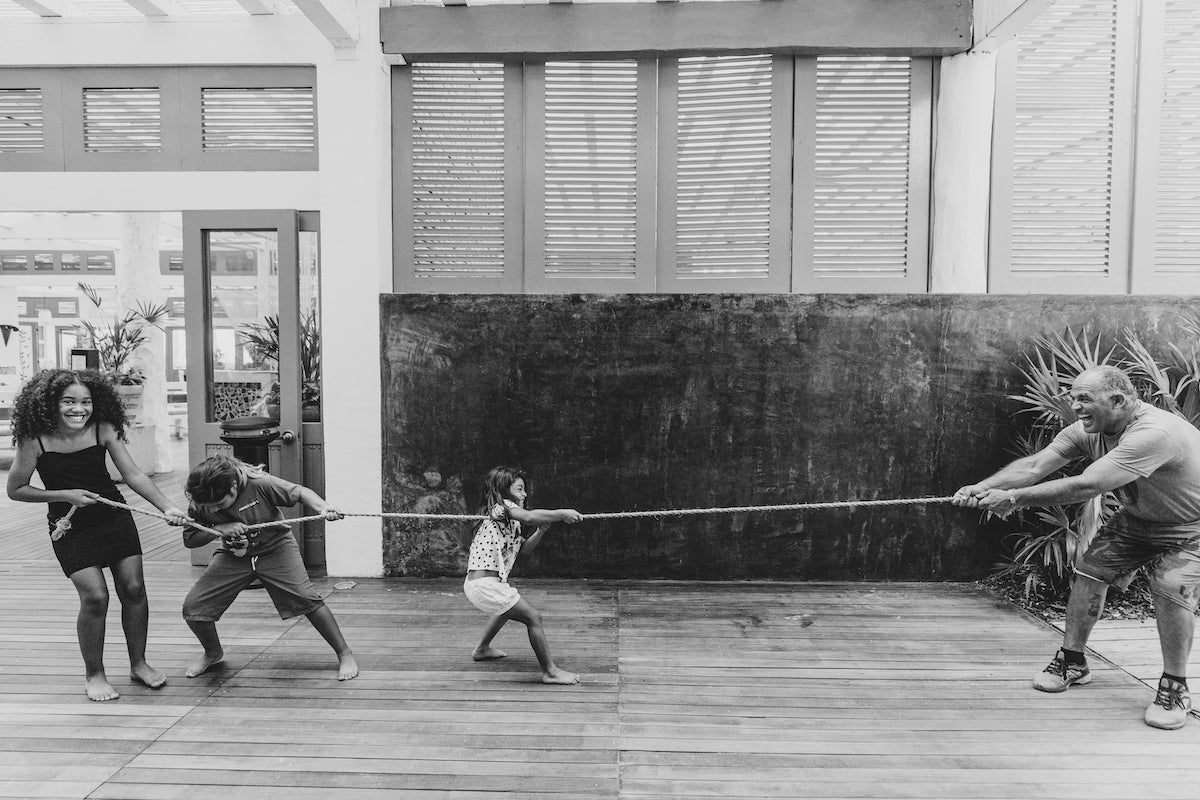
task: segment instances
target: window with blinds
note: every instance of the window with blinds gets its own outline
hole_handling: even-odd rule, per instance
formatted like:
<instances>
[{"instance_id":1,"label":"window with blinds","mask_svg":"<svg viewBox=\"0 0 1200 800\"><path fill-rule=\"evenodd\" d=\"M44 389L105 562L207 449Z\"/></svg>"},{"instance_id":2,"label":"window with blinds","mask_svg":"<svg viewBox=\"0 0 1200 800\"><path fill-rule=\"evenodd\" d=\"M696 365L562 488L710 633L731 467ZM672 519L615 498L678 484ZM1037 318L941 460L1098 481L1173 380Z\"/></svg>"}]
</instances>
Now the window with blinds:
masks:
<instances>
[{"instance_id":1,"label":"window with blinds","mask_svg":"<svg viewBox=\"0 0 1200 800\"><path fill-rule=\"evenodd\" d=\"M924 264L909 264L909 227L911 91L911 61L906 58L861 58L821 57L817 59L815 105L812 268L816 281L826 279L905 280L913 266L923 276Z\"/></svg>"},{"instance_id":2,"label":"window with blinds","mask_svg":"<svg viewBox=\"0 0 1200 800\"><path fill-rule=\"evenodd\" d=\"M546 278L634 278L637 271L638 68L634 61L549 62L544 68L544 104L542 265Z\"/></svg>"},{"instance_id":3,"label":"window with blinds","mask_svg":"<svg viewBox=\"0 0 1200 800\"><path fill-rule=\"evenodd\" d=\"M1119 0L1058 0L1019 33L1009 63L1000 70L1011 74L1011 85L997 84L996 164L1007 174L995 175L989 290L1004 292L1124 292L1128 290L1129 187L1131 178L1132 62L1133 28L1122 19L1137 10Z\"/></svg>"},{"instance_id":4,"label":"window with blinds","mask_svg":"<svg viewBox=\"0 0 1200 800\"><path fill-rule=\"evenodd\" d=\"M674 270L680 281L697 278L767 278L770 268L773 76L771 55L757 56L681 58L678 64L676 116Z\"/></svg>"},{"instance_id":5,"label":"window with blinds","mask_svg":"<svg viewBox=\"0 0 1200 800\"><path fill-rule=\"evenodd\" d=\"M1162 40L1159 50L1162 59L1157 151L1158 174L1156 180L1152 278L1162 282L1152 288L1159 290L1178 289L1198 290L1196 279L1200 279L1200 49L1195 45L1200 39L1200 6L1189 0L1169 0L1165 3Z\"/></svg>"},{"instance_id":6,"label":"window with blinds","mask_svg":"<svg viewBox=\"0 0 1200 800\"><path fill-rule=\"evenodd\" d=\"M394 252L397 291L448 292L778 292L811 290L814 266L873 279L853 291L926 291L931 62L927 59L831 58L818 75L817 59L775 55L736 56L498 64L417 64L393 69ZM793 205L805 207L816 223L793 229ZM800 278L792 253L803 251L807 278ZM792 156L797 141L820 152ZM901 283L879 283L879 275L898 276ZM807 100L803 115L795 104L802 94ZM848 290L825 284L820 291ZM804 74L804 93L794 82Z\"/></svg>"},{"instance_id":7,"label":"window with blinds","mask_svg":"<svg viewBox=\"0 0 1200 800\"><path fill-rule=\"evenodd\" d=\"M248 88L227 87L222 88L201 88L201 147L208 151L313 151L316 143L315 104L312 87Z\"/></svg>"},{"instance_id":8,"label":"window with blinds","mask_svg":"<svg viewBox=\"0 0 1200 800\"><path fill-rule=\"evenodd\" d=\"M0 153L21 153L40 152L44 147L44 120L43 97L41 89L35 88L0 88Z\"/></svg>"},{"instance_id":9,"label":"window with blinds","mask_svg":"<svg viewBox=\"0 0 1200 800\"><path fill-rule=\"evenodd\" d=\"M505 84L502 64L463 63L459 64L428 64L411 71L411 219L404 221L412 230L411 256L413 277L497 278L505 272Z\"/></svg>"},{"instance_id":10,"label":"window with blinds","mask_svg":"<svg viewBox=\"0 0 1200 800\"><path fill-rule=\"evenodd\" d=\"M83 92L83 142L85 152L120 152L159 151L162 147L160 93L157 88L85 88Z\"/></svg>"}]
</instances>

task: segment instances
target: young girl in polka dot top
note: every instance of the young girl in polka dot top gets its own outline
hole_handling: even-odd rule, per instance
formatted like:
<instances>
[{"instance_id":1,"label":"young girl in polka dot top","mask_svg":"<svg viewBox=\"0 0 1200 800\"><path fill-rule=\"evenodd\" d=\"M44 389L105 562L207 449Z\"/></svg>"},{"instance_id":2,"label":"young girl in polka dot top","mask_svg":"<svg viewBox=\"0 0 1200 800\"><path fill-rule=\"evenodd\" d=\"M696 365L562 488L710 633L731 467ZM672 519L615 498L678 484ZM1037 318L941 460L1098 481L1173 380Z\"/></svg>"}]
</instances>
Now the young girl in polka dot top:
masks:
<instances>
[{"instance_id":1,"label":"young girl in polka dot top","mask_svg":"<svg viewBox=\"0 0 1200 800\"><path fill-rule=\"evenodd\" d=\"M519 551L532 552L553 522L578 523L583 516L574 509L526 509L528 479L519 468L500 466L491 470L486 477L481 513L490 517L476 525L470 550L464 592L472 604L490 616L472 658L477 661L504 657L506 653L491 646L492 640L507 621L516 620L526 625L529 639L540 666L542 683L551 684L577 684L580 676L561 669L554 664L544 632L541 615L508 582L508 577ZM522 524L536 527L526 540L521 537Z\"/></svg>"}]
</instances>

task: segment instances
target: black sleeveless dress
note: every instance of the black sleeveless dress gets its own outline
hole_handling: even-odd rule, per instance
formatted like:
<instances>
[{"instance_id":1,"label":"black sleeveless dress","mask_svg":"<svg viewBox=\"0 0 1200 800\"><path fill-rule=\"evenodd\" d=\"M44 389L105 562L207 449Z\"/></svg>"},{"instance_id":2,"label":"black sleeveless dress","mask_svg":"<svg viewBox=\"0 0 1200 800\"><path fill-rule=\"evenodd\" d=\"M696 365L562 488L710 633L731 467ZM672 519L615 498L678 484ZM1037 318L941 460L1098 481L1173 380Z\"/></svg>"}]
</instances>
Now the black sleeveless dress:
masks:
<instances>
[{"instance_id":1,"label":"black sleeveless dress","mask_svg":"<svg viewBox=\"0 0 1200 800\"><path fill-rule=\"evenodd\" d=\"M70 520L71 529L51 545L64 572L68 577L78 570L89 567L106 567L124 558L142 553L137 527L130 512L100 503L78 508ZM36 461L36 469L47 490L70 489L87 489L116 502L125 503L124 497L108 473L105 447L99 443L99 430L96 430L97 444L79 451L66 453L45 450L39 436L38 443L42 450ZM57 521L69 511L71 503L53 501L49 506L49 531L53 531Z\"/></svg>"}]
</instances>

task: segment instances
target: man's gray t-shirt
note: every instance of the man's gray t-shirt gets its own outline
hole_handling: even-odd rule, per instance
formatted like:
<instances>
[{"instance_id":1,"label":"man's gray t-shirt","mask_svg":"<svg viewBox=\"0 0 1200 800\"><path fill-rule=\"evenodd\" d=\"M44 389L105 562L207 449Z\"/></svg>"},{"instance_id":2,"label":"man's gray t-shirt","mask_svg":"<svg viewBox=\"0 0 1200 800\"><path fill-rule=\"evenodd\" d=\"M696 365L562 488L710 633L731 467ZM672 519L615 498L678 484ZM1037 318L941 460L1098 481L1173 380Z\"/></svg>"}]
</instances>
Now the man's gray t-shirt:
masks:
<instances>
[{"instance_id":1,"label":"man's gray t-shirt","mask_svg":"<svg viewBox=\"0 0 1200 800\"><path fill-rule=\"evenodd\" d=\"M1114 492L1130 515L1150 523L1174 525L1200 522L1200 430L1181 417L1137 400L1134 413L1125 429L1117 436L1085 433L1081 422L1075 422L1060 432L1049 446L1051 451L1069 460L1087 458L1094 463L1104 458L1134 476L1134 480Z\"/></svg>"}]
</instances>

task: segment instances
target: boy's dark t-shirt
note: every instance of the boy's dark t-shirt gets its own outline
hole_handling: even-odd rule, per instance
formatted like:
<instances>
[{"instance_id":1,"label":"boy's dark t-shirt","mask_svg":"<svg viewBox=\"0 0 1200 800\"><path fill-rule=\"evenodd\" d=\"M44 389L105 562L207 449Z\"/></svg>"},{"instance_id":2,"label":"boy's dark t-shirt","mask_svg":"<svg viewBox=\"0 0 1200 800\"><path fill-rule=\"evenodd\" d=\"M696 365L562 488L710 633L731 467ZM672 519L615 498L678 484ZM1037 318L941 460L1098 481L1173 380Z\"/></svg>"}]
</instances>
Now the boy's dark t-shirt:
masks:
<instances>
[{"instance_id":1,"label":"boy's dark t-shirt","mask_svg":"<svg viewBox=\"0 0 1200 800\"><path fill-rule=\"evenodd\" d=\"M279 507L291 507L300 502L301 486L266 473L251 475L231 506L222 510L206 514L193 504L189 510L194 520L208 527L229 522L239 522L250 525L284 519ZM281 542L292 537L291 528L285 524L250 531L247 556L261 555L272 550ZM183 532L184 544L190 548L206 544L207 535L193 527L185 525ZM229 551L222 545L221 549Z\"/></svg>"}]
</instances>

